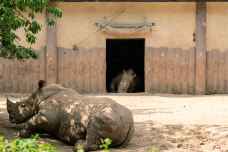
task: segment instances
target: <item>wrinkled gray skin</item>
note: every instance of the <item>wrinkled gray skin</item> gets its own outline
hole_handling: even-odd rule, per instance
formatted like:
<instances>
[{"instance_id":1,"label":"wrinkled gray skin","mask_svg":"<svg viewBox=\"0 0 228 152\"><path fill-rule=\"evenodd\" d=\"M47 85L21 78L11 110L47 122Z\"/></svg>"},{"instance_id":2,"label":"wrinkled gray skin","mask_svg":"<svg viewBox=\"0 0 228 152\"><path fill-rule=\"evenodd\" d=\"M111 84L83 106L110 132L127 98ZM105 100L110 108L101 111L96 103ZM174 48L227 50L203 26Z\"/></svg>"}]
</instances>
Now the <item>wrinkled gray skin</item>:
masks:
<instances>
[{"instance_id":1,"label":"wrinkled gray skin","mask_svg":"<svg viewBox=\"0 0 228 152\"><path fill-rule=\"evenodd\" d=\"M127 71L123 70L123 72L122 72L115 77L111 82L110 87L110 91L113 92L124 93L137 92L140 88L142 84L141 80L140 79L135 73L133 69L128 69Z\"/></svg>"},{"instance_id":2,"label":"wrinkled gray skin","mask_svg":"<svg viewBox=\"0 0 228 152\"><path fill-rule=\"evenodd\" d=\"M64 88L57 84L52 84L44 87L44 81L39 81L38 88L37 90L33 92L29 98L20 102L14 103L7 99L7 110L9 114L9 118L12 123L24 123L22 130L19 132L19 136L23 138L29 137L36 132L40 133L44 132L55 136L59 139L69 144L77 146L78 144L82 144L84 149L87 151L98 149L98 145L101 144L102 139L108 138L112 139L112 147L123 147L130 141L134 133L134 125L132 113L125 107L108 98L85 97L80 95L74 90Z\"/></svg>"}]
</instances>

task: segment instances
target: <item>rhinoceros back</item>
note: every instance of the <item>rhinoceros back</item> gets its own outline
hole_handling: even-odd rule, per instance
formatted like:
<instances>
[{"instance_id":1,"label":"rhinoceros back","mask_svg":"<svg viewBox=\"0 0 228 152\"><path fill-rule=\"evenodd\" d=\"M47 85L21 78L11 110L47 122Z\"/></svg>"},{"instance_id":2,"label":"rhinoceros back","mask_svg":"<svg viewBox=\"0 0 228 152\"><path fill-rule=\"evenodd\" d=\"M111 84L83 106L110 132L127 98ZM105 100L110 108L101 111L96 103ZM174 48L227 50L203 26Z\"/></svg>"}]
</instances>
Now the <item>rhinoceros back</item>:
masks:
<instances>
[{"instance_id":1,"label":"rhinoceros back","mask_svg":"<svg viewBox=\"0 0 228 152\"><path fill-rule=\"evenodd\" d=\"M58 84L51 84L43 88L41 96L41 97L43 101L46 97L47 98L52 95L59 93L61 91L67 92L71 92L75 95L79 95L77 91L74 90L69 88L65 88L62 86Z\"/></svg>"}]
</instances>

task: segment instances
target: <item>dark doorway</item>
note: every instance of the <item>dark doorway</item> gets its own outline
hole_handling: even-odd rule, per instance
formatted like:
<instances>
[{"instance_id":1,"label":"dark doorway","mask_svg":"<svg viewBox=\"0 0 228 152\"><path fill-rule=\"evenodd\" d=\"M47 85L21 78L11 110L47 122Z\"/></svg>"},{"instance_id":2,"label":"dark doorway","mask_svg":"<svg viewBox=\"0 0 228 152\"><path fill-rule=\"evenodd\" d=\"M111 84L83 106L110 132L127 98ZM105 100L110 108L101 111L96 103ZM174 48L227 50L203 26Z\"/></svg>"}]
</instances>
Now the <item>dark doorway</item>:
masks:
<instances>
[{"instance_id":1,"label":"dark doorway","mask_svg":"<svg viewBox=\"0 0 228 152\"><path fill-rule=\"evenodd\" d=\"M107 66L106 77L106 86L107 92L110 92L109 86L113 78L120 73L125 69L126 70L130 68L133 68L136 74L142 79L143 85L142 89L138 91L140 92L144 92L145 85L144 78L144 61L145 43L145 39L106 39L106 62Z\"/></svg>"}]
</instances>

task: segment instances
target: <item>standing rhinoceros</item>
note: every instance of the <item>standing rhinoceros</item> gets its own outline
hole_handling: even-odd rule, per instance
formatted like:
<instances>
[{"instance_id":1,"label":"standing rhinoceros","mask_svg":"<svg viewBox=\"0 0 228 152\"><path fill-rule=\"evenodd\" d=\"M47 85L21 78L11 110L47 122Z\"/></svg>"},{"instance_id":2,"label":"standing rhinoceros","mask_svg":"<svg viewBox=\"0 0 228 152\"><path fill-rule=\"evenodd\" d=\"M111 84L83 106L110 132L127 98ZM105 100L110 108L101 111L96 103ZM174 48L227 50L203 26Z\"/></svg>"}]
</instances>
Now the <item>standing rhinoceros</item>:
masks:
<instances>
[{"instance_id":1,"label":"standing rhinoceros","mask_svg":"<svg viewBox=\"0 0 228 152\"><path fill-rule=\"evenodd\" d=\"M121 147L126 145L132 138L134 131L134 125L132 113L125 107L108 98L87 97L80 95L74 90L65 88L57 84L52 84L45 86L45 81L38 81L38 89L33 92L30 97L20 102L14 103L7 99L7 110L9 114L9 118L12 123L25 123L18 136L25 138L30 137L33 132L45 132L53 135L65 142L74 145L82 144L84 149L87 151L92 150L96 150L104 139L109 137L112 141L112 147Z\"/></svg>"},{"instance_id":2,"label":"standing rhinoceros","mask_svg":"<svg viewBox=\"0 0 228 152\"><path fill-rule=\"evenodd\" d=\"M138 92L142 87L142 82L138 75L137 76L133 69L129 69L127 70L125 72L125 70L116 76L111 82L110 87L110 91L113 92L123 93Z\"/></svg>"}]
</instances>

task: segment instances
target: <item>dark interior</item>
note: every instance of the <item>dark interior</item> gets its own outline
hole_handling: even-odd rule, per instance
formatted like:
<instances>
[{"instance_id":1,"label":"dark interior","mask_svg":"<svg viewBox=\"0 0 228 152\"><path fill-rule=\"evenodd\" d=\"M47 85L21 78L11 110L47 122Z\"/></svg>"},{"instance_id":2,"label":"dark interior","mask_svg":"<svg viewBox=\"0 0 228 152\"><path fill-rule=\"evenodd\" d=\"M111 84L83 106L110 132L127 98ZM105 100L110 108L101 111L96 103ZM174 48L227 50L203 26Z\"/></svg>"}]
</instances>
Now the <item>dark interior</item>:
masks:
<instances>
[{"instance_id":1,"label":"dark interior","mask_svg":"<svg viewBox=\"0 0 228 152\"><path fill-rule=\"evenodd\" d=\"M136 74L141 78L143 82L143 86L141 90L138 91L140 92L144 92L144 61L145 39L106 39L106 62L107 66L106 77L106 86L107 92L110 92L109 86L111 82L111 80L125 69L126 70L130 68L133 68Z\"/></svg>"}]
</instances>

